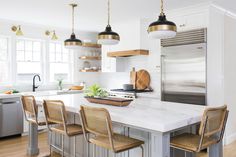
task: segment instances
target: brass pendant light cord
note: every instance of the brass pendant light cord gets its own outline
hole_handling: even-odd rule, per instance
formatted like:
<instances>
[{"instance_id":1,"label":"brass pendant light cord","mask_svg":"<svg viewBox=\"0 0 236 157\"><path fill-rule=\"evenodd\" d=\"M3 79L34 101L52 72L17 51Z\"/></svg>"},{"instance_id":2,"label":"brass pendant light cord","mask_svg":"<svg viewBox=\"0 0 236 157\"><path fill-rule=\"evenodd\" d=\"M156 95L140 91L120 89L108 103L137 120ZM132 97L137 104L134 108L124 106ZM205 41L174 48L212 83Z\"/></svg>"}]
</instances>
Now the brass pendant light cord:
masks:
<instances>
[{"instance_id":1,"label":"brass pendant light cord","mask_svg":"<svg viewBox=\"0 0 236 157\"><path fill-rule=\"evenodd\" d=\"M163 17L164 13L164 2L165 1L161 0L161 14Z\"/></svg>"},{"instance_id":2,"label":"brass pendant light cord","mask_svg":"<svg viewBox=\"0 0 236 157\"><path fill-rule=\"evenodd\" d=\"M74 33L74 11L76 6L77 8L77 4L70 4L70 5L72 8L72 33Z\"/></svg>"},{"instance_id":3,"label":"brass pendant light cord","mask_svg":"<svg viewBox=\"0 0 236 157\"><path fill-rule=\"evenodd\" d=\"M75 5L72 5L72 31L74 34L74 9Z\"/></svg>"},{"instance_id":4,"label":"brass pendant light cord","mask_svg":"<svg viewBox=\"0 0 236 157\"><path fill-rule=\"evenodd\" d=\"M110 27L110 0L108 0L108 24Z\"/></svg>"}]
</instances>

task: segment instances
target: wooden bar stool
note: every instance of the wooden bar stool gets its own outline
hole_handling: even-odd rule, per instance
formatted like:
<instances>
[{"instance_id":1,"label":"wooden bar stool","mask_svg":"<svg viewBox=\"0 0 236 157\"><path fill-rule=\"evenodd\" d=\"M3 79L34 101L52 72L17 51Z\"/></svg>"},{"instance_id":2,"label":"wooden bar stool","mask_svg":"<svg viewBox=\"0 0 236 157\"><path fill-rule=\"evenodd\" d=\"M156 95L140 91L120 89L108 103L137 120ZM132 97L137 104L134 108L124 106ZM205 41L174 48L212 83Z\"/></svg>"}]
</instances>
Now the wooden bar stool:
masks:
<instances>
[{"instance_id":1,"label":"wooden bar stool","mask_svg":"<svg viewBox=\"0 0 236 157\"><path fill-rule=\"evenodd\" d=\"M44 100L44 101L43 105L45 114L46 120L47 125L50 132L54 132L62 135L62 147L61 149L51 144L50 145L50 156L51 154L51 147L52 147L60 151L61 151L63 157L64 157L64 137L65 135L69 137L74 137L74 156L76 157L76 136L78 135L82 135L83 133L81 125L75 124L68 124L67 120L67 116L64 104L62 101L58 100ZM58 124L56 125L50 125L48 124L53 123ZM50 140L50 144L52 140L52 138L51 137Z\"/></svg>"},{"instance_id":2,"label":"wooden bar stool","mask_svg":"<svg viewBox=\"0 0 236 157\"><path fill-rule=\"evenodd\" d=\"M226 105L222 107L212 108L205 109L200 126L199 133L199 135L198 135L187 133L182 134L172 138L171 141L171 147L182 150L192 153L197 153L204 149L209 148L211 145L216 144L222 141L226 124L228 116L229 110L228 112L227 107Z\"/></svg>"},{"instance_id":3,"label":"wooden bar stool","mask_svg":"<svg viewBox=\"0 0 236 157\"><path fill-rule=\"evenodd\" d=\"M39 125L37 126L42 126L46 125L46 119L42 117L38 117L38 108L36 104L36 102L34 96L28 95L30 96L22 96L21 98L22 102L22 106L26 121L30 122L28 123L33 123Z\"/></svg>"},{"instance_id":4,"label":"wooden bar stool","mask_svg":"<svg viewBox=\"0 0 236 157\"><path fill-rule=\"evenodd\" d=\"M143 141L132 138L127 137L113 132L112 125L112 123L109 112L105 109L101 108L97 108L81 106L80 114L82 125L83 131L85 136L84 136L88 143L92 143L95 149L95 146L99 146L108 150L112 151L114 154L126 151L135 148L140 147L142 150L142 157L144 157L144 150L142 145L145 143ZM90 133L95 136L94 137L88 138L85 133ZM93 151L94 156L96 152L93 149Z\"/></svg>"},{"instance_id":5,"label":"wooden bar stool","mask_svg":"<svg viewBox=\"0 0 236 157\"><path fill-rule=\"evenodd\" d=\"M36 102L34 96L30 95L26 95L28 96L23 96L21 97L22 105L23 112L26 120L27 121L29 122L29 125L36 125L38 127L39 126L44 126L46 125L46 121L45 117L37 117L39 116L38 111L38 105L37 107ZM33 130L29 130L29 135L30 133ZM34 150L37 151L37 155L39 152L39 150ZM30 146L30 142L33 142L31 141L29 141L29 144ZM50 123L50 125L53 124L55 123ZM36 136L36 139L33 140L38 140ZM37 131L37 127L36 129L36 130L33 131ZM38 147L37 145L36 147Z\"/></svg>"}]
</instances>

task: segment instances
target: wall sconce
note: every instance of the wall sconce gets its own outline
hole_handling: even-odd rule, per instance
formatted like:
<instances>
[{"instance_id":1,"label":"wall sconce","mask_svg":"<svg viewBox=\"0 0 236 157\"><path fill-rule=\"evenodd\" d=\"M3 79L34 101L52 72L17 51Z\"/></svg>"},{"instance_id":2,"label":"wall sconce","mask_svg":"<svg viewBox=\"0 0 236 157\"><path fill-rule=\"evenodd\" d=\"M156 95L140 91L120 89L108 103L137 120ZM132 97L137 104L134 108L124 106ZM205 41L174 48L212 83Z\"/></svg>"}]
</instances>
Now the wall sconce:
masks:
<instances>
[{"instance_id":1,"label":"wall sconce","mask_svg":"<svg viewBox=\"0 0 236 157\"><path fill-rule=\"evenodd\" d=\"M24 35L21 29L21 26L19 25L17 26L12 26L11 30L16 33L17 36L23 36Z\"/></svg>"},{"instance_id":2,"label":"wall sconce","mask_svg":"<svg viewBox=\"0 0 236 157\"><path fill-rule=\"evenodd\" d=\"M58 38L55 31L56 30L50 31L47 30L45 33L46 36L51 36L51 40L58 40Z\"/></svg>"}]
</instances>

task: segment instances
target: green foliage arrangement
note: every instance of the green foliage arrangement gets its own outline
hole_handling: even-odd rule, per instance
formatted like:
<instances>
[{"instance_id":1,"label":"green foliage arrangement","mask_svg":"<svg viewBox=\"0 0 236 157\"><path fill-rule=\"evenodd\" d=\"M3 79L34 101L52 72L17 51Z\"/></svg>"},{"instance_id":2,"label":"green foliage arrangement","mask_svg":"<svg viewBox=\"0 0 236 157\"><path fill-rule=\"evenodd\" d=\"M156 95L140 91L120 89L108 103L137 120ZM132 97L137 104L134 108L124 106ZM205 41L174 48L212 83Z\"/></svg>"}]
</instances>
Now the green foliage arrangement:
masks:
<instances>
[{"instance_id":1,"label":"green foliage arrangement","mask_svg":"<svg viewBox=\"0 0 236 157\"><path fill-rule=\"evenodd\" d=\"M88 97L107 97L108 96L108 92L100 87L99 85L95 84L89 87L85 90L85 96Z\"/></svg>"}]
</instances>

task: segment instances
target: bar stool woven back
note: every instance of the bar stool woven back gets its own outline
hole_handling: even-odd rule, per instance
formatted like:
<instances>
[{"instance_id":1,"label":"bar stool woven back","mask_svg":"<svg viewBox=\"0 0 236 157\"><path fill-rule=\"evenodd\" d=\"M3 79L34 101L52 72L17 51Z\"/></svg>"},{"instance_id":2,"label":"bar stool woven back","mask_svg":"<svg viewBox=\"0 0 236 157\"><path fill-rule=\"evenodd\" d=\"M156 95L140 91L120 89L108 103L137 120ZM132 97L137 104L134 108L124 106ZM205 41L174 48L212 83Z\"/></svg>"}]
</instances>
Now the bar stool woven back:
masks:
<instances>
[{"instance_id":1,"label":"bar stool woven back","mask_svg":"<svg viewBox=\"0 0 236 157\"><path fill-rule=\"evenodd\" d=\"M84 121L84 126L86 130L96 135L104 136L109 137L109 135L113 135L111 120L110 116L107 110L106 110L102 108L92 108L86 107L81 106L81 110Z\"/></svg>"},{"instance_id":2,"label":"bar stool woven back","mask_svg":"<svg viewBox=\"0 0 236 157\"><path fill-rule=\"evenodd\" d=\"M37 117L38 112L38 108L37 108L34 96L28 95L30 96L22 96L21 101L22 99L22 104L24 112L30 116L33 117Z\"/></svg>"},{"instance_id":3,"label":"bar stool woven back","mask_svg":"<svg viewBox=\"0 0 236 157\"><path fill-rule=\"evenodd\" d=\"M65 125L67 121L67 119L65 107L63 102L59 100L46 100L48 101L44 101L44 111L46 116L45 116L47 120L49 123L53 123Z\"/></svg>"}]
</instances>

